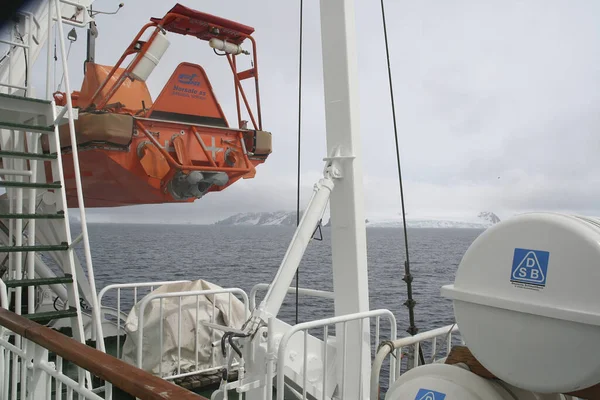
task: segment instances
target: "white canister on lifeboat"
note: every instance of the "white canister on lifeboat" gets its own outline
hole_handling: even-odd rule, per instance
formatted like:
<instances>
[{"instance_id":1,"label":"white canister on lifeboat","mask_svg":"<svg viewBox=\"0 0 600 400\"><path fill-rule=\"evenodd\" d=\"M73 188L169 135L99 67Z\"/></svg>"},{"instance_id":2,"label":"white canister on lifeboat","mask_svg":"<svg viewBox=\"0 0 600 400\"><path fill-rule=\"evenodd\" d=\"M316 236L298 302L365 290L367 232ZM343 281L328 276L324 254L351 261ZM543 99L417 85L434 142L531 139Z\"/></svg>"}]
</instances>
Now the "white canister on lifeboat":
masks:
<instances>
[{"instance_id":1,"label":"white canister on lifeboat","mask_svg":"<svg viewBox=\"0 0 600 400\"><path fill-rule=\"evenodd\" d=\"M141 57L141 58L131 73L131 77L140 81L146 81L149 76L157 65L168 48L170 43L166 36L167 35L160 30L156 35L153 41L146 52L143 54L138 54L137 58Z\"/></svg>"}]
</instances>

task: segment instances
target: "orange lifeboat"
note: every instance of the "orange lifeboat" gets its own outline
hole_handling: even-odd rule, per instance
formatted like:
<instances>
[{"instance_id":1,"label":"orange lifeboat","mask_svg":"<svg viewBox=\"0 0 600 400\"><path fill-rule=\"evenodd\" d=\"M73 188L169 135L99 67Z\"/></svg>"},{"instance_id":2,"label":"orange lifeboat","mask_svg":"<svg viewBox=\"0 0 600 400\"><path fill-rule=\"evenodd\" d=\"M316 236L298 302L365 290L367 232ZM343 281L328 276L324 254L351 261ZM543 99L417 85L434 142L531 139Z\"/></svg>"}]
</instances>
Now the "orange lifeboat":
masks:
<instances>
[{"instance_id":1,"label":"orange lifeboat","mask_svg":"<svg viewBox=\"0 0 600 400\"><path fill-rule=\"evenodd\" d=\"M78 117L75 124L85 205L89 207L111 207L128 205L195 201L209 192L220 191L242 178L254 178L256 166L264 162L271 152L271 134L262 129L256 47L251 27L190 9L178 4L161 19L154 18L140 30L115 66L111 67L87 62L81 91L72 93L73 105L78 108ZM184 62L177 67L157 98L152 100L145 81L168 46L167 32L193 36L207 42L226 59L233 76L237 109L237 127L231 127L214 93L207 74L201 66ZM63 164L69 206L76 206L75 180L67 125L60 127ZM252 58L251 69L238 71L236 58L245 55ZM242 84L246 80L254 81L253 87L255 98L252 107ZM54 93L57 104L65 104L65 93ZM240 46L245 42L251 43L252 51L246 51ZM126 68L121 66L131 55L132 60ZM148 33L149 39L142 41L142 36Z\"/></svg>"}]
</instances>

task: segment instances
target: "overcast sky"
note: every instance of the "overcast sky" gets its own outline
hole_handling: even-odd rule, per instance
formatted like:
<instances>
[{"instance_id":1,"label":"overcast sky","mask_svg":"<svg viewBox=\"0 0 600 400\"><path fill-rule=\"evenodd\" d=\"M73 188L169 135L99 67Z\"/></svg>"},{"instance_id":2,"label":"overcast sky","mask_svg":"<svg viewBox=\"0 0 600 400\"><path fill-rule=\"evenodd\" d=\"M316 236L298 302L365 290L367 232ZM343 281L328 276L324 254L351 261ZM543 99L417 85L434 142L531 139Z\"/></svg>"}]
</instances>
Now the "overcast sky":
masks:
<instances>
[{"instance_id":1,"label":"overcast sky","mask_svg":"<svg viewBox=\"0 0 600 400\"><path fill-rule=\"evenodd\" d=\"M408 218L474 219L479 211L493 211L502 218L530 210L566 211L592 215L600 215L600 90L600 2L539 0L427 1L386 0ZM185 0L184 5L253 26L258 44L264 128L272 132L274 151L265 164L259 167L255 179L239 182L223 192L210 194L193 204L130 207L89 211L97 219L149 218L161 220L211 222L236 212L290 210L295 208L298 47L298 1L281 0L199 1ZM394 144L379 1L357 0L358 54L366 215L371 218L398 215L400 208ZM305 0L304 79L302 164L303 202L308 199L313 183L320 178L325 147L319 8L319 0ZM171 34L171 47L147 82L154 97L158 94L178 63L186 61L203 65L231 121L234 103L230 71L225 63L208 49L207 43ZM113 64L139 29L151 16L162 17L174 3L162 0L125 0L125 7L115 16L98 16L97 63ZM73 47L70 62L75 89L80 86L86 34L82 31ZM114 10L120 1L99 0L94 3L95 9Z\"/></svg>"}]
</instances>

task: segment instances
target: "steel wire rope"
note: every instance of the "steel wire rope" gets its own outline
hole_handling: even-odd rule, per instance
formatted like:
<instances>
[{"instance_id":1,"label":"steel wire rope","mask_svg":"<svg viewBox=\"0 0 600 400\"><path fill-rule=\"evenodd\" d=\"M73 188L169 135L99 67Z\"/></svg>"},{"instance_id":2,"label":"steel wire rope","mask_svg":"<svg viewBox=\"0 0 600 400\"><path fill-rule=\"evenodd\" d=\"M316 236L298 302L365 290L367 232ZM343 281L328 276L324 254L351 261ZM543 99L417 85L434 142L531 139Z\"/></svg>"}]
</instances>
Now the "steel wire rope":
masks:
<instances>
[{"instance_id":1,"label":"steel wire rope","mask_svg":"<svg viewBox=\"0 0 600 400\"><path fill-rule=\"evenodd\" d=\"M404 305L408 308L409 314L409 327L406 332L414 336L418 331L415 324L414 307L416 303L413 298L412 289L412 282L413 278L410 272L410 263L408 237L406 219L406 213L402 174L397 122L393 86L392 74L390 57L388 36L385 12L384 0L381 0L381 10L387 66L389 89L395 142L396 156L399 185L402 214L405 254L404 275L403 280L406 284L407 288L407 299ZM423 354L421 349L418 354L423 362Z\"/></svg>"},{"instance_id":2,"label":"steel wire rope","mask_svg":"<svg viewBox=\"0 0 600 400\"><path fill-rule=\"evenodd\" d=\"M299 58L298 81L298 114L297 137L297 185L296 208L296 226L298 226L300 222L300 201L301 179L301 140L302 106L302 86L303 36L303 0L300 0L299 7ZM295 277L295 286L296 290L295 297L295 323L298 324L299 320L299 265Z\"/></svg>"}]
</instances>

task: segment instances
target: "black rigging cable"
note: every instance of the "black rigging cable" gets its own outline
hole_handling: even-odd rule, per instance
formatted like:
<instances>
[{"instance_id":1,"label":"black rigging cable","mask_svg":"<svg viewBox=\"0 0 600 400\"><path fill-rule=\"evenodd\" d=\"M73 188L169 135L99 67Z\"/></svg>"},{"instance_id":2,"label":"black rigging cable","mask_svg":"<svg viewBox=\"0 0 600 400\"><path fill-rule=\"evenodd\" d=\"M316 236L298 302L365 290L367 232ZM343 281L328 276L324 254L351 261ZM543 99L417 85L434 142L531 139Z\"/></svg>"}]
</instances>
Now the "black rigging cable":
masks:
<instances>
[{"instance_id":1,"label":"black rigging cable","mask_svg":"<svg viewBox=\"0 0 600 400\"><path fill-rule=\"evenodd\" d=\"M303 54L302 50L303 38L303 0L300 0L299 19L299 62L298 85L298 117L297 148L297 181L296 226L298 226L300 221L300 193L301 175L300 177L301 169L301 142L302 102L302 58ZM299 266L296 272L295 283L296 292L295 297L295 323L298 324L299 318Z\"/></svg>"},{"instance_id":2,"label":"black rigging cable","mask_svg":"<svg viewBox=\"0 0 600 400\"><path fill-rule=\"evenodd\" d=\"M406 218L403 185L399 147L398 131L397 126L393 87L389 48L385 13L384 0L381 0L381 6L383 26L386 53L388 76L391 104L395 142L398 174L400 191L403 224L405 252L406 256L405 263L405 275L402 280L406 282L407 288L407 301L403 304L408 308L409 314L409 327L406 332L414 336L418 331L415 324L414 311L415 302L412 295L412 282L413 278L410 272L409 249L408 242Z\"/></svg>"},{"instance_id":3,"label":"black rigging cable","mask_svg":"<svg viewBox=\"0 0 600 400\"><path fill-rule=\"evenodd\" d=\"M24 59L25 65L25 76L24 85L26 89L25 90L25 95L27 95L28 81L28 68L27 53L27 49L23 48ZM15 26L15 32L18 36L20 41L24 44L25 44L23 36L18 30Z\"/></svg>"}]
</instances>

